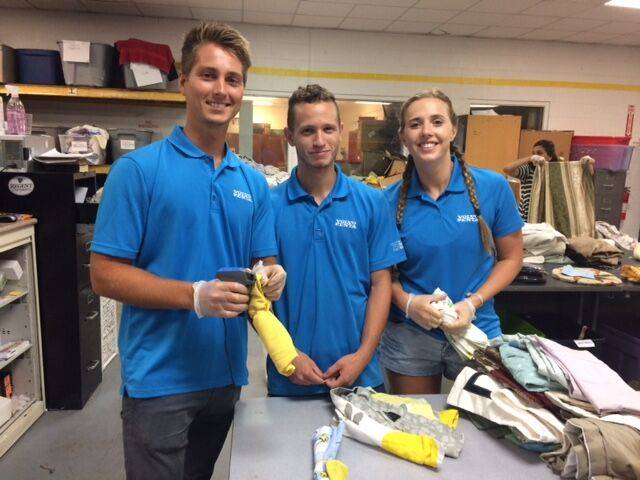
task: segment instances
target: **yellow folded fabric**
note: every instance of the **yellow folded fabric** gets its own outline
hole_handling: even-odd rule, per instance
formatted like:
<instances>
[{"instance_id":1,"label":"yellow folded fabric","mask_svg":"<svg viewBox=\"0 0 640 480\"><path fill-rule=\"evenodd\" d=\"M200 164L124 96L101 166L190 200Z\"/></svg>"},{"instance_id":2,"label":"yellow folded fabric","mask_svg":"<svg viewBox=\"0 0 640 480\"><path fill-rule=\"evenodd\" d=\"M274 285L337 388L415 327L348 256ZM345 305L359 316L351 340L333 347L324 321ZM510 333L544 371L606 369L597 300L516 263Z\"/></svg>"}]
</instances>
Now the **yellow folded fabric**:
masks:
<instances>
[{"instance_id":1,"label":"yellow folded fabric","mask_svg":"<svg viewBox=\"0 0 640 480\"><path fill-rule=\"evenodd\" d=\"M271 311L271 302L265 297L262 286L262 277L258 274L254 285L251 292L251 299L249 305L249 315L252 320L252 323L268 353L275 365L277 370L280 374L288 377L294 373L295 367L292 362L298 355L290 335L283 325Z\"/></svg>"},{"instance_id":2,"label":"yellow folded fabric","mask_svg":"<svg viewBox=\"0 0 640 480\"><path fill-rule=\"evenodd\" d=\"M382 443L382 448L387 451L415 463L436 468L438 467L439 449L439 445L433 438L423 435L416 435L398 431L393 431L383 436Z\"/></svg>"},{"instance_id":3,"label":"yellow folded fabric","mask_svg":"<svg viewBox=\"0 0 640 480\"><path fill-rule=\"evenodd\" d=\"M456 429L458 425L459 419L459 411L456 409L446 409L448 410L443 410L439 412L440 421L452 429Z\"/></svg>"},{"instance_id":4,"label":"yellow folded fabric","mask_svg":"<svg viewBox=\"0 0 640 480\"><path fill-rule=\"evenodd\" d=\"M338 460L328 460L325 465L325 469L328 476L330 480L348 480L348 476L349 472L348 467L342 462Z\"/></svg>"}]
</instances>

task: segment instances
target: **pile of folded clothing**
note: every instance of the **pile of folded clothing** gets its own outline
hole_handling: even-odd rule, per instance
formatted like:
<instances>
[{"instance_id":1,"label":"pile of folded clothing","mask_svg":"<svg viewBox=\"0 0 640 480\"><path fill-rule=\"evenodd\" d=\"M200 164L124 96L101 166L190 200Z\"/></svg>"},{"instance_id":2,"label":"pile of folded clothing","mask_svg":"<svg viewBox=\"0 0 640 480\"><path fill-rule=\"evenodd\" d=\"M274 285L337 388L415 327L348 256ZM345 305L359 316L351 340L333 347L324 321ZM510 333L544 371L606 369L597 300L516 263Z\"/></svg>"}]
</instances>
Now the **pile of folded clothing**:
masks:
<instances>
[{"instance_id":1,"label":"pile of folded clothing","mask_svg":"<svg viewBox=\"0 0 640 480\"><path fill-rule=\"evenodd\" d=\"M611 240L597 239L584 236L571 238L567 244L566 255L579 266L593 267L598 268L614 268L618 266L622 260L623 252Z\"/></svg>"},{"instance_id":2,"label":"pile of folded clothing","mask_svg":"<svg viewBox=\"0 0 640 480\"><path fill-rule=\"evenodd\" d=\"M621 379L619 375L587 351L570 349L550 340L533 335L504 335L502 345L476 351L474 368L466 367L457 378L447 400L449 404L470 412L484 421L508 428L505 437L524 448L541 453L541 457L553 470L564 478L588 479L600 475L616 478L635 479L640 478L640 392L635 391Z\"/></svg>"},{"instance_id":3,"label":"pile of folded clothing","mask_svg":"<svg viewBox=\"0 0 640 480\"><path fill-rule=\"evenodd\" d=\"M612 240L616 246L624 250L633 251L638 242L629 235L621 233L615 226L603 221L596 221L596 230L600 238Z\"/></svg>"},{"instance_id":4,"label":"pile of folded clothing","mask_svg":"<svg viewBox=\"0 0 640 480\"><path fill-rule=\"evenodd\" d=\"M525 223L522 230L523 236L524 262L532 264L538 263L568 263L569 261L565 256L565 251L567 242L567 238L547 223Z\"/></svg>"}]
</instances>

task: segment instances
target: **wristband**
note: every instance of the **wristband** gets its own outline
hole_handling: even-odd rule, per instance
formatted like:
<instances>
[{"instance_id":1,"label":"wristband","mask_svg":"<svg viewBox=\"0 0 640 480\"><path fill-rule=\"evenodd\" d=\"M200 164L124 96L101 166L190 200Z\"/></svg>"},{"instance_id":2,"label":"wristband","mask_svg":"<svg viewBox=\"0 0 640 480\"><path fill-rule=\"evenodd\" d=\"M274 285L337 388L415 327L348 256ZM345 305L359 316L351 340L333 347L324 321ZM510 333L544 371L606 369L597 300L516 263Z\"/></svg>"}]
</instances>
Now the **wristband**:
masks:
<instances>
[{"instance_id":1,"label":"wristband","mask_svg":"<svg viewBox=\"0 0 640 480\"><path fill-rule=\"evenodd\" d=\"M406 305L405 312L405 317L408 319L410 319L409 310L411 303L415 296L413 293L409 293L409 298Z\"/></svg>"},{"instance_id":2,"label":"wristband","mask_svg":"<svg viewBox=\"0 0 640 480\"><path fill-rule=\"evenodd\" d=\"M470 296L477 296L480 300L480 307L482 307L483 306L485 301L483 296L479 293L477 292L475 293L474 293Z\"/></svg>"}]
</instances>

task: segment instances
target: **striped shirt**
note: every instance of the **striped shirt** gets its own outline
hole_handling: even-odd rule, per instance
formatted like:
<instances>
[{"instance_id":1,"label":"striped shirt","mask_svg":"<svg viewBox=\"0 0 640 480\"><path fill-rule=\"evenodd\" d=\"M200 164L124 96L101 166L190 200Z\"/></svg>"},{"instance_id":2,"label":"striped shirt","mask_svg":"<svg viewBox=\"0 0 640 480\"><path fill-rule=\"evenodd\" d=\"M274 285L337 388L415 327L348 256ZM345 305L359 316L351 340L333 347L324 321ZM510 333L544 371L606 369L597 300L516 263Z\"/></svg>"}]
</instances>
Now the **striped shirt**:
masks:
<instances>
[{"instance_id":1,"label":"striped shirt","mask_svg":"<svg viewBox=\"0 0 640 480\"><path fill-rule=\"evenodd\" d=\"M529 209L532 184L535 168L534 164L532 162L528 162L518 167L515 175L521 182L521 201L519 205L520 214L523 220L527 221Z\"/></svg>"}]
</instances>

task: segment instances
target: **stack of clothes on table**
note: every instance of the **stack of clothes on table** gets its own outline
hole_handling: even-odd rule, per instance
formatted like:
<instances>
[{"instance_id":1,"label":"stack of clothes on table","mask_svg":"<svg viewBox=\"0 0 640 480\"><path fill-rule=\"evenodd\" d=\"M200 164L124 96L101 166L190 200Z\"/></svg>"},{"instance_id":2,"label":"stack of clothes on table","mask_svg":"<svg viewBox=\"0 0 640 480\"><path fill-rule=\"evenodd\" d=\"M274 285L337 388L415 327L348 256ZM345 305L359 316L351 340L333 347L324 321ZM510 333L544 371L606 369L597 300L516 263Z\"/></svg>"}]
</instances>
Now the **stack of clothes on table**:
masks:
<instances>
[{"instance_id":1,"label":"stack of clothes on table","mask_svg":"<svg viewBox=\"0 0 640 480\"><path fill-rule=\"evenodd\" d=\"M505 437L524 448L541 453L541 457L553 470L564 478L589 479L593 477L635 479L640 477L640 392L634 391L612 370L588 351L570 349L550 340L533 335L503 336L504 343L498 347L475 351L475 367L466 367L457 378L447 400L449 404L467 411L487 424L500 426Z\"/></svg>"},{"instance_id":2,"label":"stack of clothes on table","mask_svg":"<svg viewBox=\"0 0 640 480\"><path fill-rule=\"evenodd\" d=\"M565 253L567 242L567 238L547 223L525 223L521 233L523 233L524 263L540 264L543 263L567 263L570 261L565 257Z\"/></svg>"}]
</instances>

